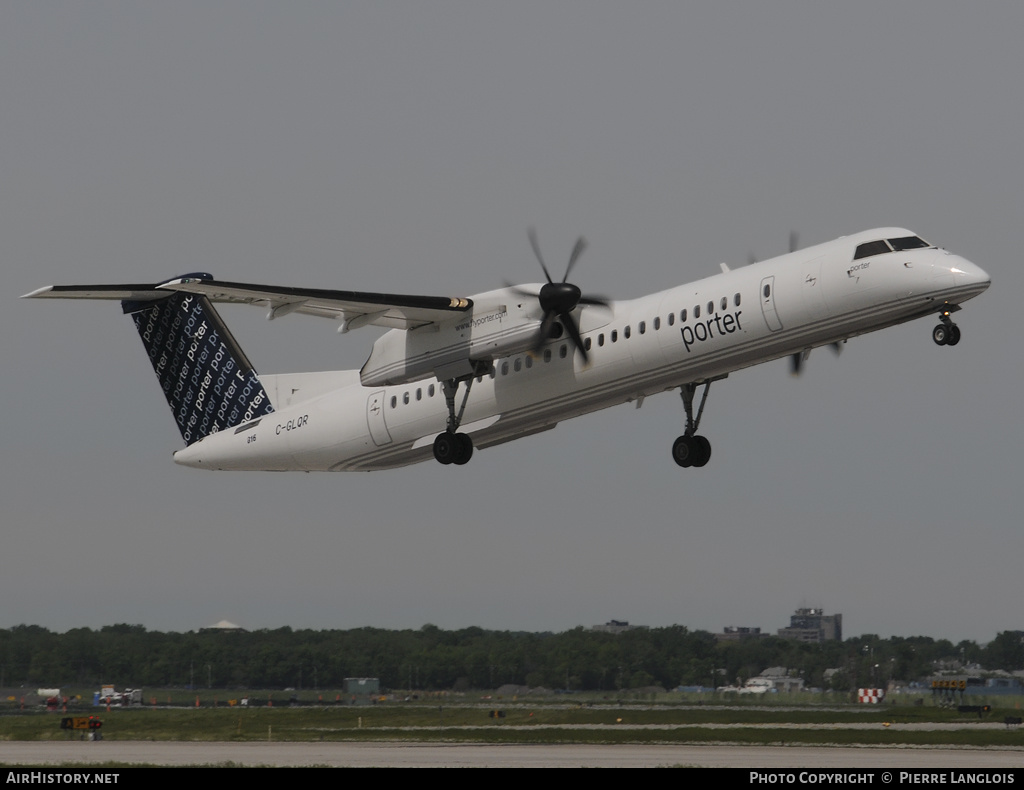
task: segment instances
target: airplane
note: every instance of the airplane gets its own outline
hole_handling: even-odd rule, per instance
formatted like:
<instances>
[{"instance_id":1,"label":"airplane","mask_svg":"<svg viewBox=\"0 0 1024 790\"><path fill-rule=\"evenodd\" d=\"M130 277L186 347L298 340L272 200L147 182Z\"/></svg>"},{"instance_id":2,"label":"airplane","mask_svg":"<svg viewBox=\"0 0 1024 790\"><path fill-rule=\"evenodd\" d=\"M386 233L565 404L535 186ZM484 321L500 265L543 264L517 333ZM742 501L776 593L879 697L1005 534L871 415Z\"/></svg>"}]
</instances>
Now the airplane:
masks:
<instances>
[{"instance_id":1,"label":"airplane","mask_svg":"<svg viewBox=\"0 0 1024 790\"><path fill-rule=\"evenodd\" d=\"M950 316L990 286L990 276L976 265L900 227L869 230L737 268L720 263L721 273L657 293L621 302L585 294L568 279L586 244L579 238L560 282L552 278L532 230L529 239L546 278L545 283L506 287L468 297L379 294L217 281L209 273L193 273L155 284L47 286L26 298L118 299L137 328L186 446L173 454L176 463L200 469L233 470L369 471L400 467L433 458L442 464L466 465L475 451L552 429L561 421L666 391L679 390L685 411L685 430L672 444L671 457L681 467L703 467L711 458L711 442L698 432L711 383L750 366L789 356L797 373L814 347L842 345L850 338L933 314L939 316L931 337L937 345L956 346L962 334ZM264 307L270 320L294 313L332 319L342 334L367 325L386 327L360 370L258 375L213 304L242 303Z\"/></svg>"}]
</instances>

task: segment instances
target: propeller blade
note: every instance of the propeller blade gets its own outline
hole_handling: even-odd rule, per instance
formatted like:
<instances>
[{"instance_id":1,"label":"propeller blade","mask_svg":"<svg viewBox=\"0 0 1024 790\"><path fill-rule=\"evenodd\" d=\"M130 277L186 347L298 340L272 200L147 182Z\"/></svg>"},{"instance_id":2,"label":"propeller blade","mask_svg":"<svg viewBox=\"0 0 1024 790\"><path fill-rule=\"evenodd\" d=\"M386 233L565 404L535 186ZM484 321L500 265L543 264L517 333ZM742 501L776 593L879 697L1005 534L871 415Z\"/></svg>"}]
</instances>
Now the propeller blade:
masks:
<instances>
[{"instance_id":1,"label":"propeller blade","mask_svg":"<svg viewBox=\"0 0 1024 790\"><path fill-rule=\"evenodd\" d=\"M537 259L540 264L549 283L553 282L552 278L544 261L541 254L537 237L536 232L534 228L530 228L528 232L529 237L532 248Z\"/></svg>"},{"instance_id":2,"label":"propeller blade","mask_svg":"<svg viewBox=\"0 0 1024 790\"><path fill-rule=\"evenodd\" d=\"M589 356L575 318L570 314L580 305L609 308L611 301L602 296L583 296L578 286L568 281L569 276L587 246L585 238L581 235L574 245L562 281L556 283L552 278L541 253L535 229L531 227L528 231L531 247L548 281L542 286L539 293L532 293L520 287L506 284L516 295L536 297L543 312L543 316L532 350L535 354L549 341L561 335L563 329L569 333L585 364L589 363ZM560 322L559 331L553 335L556 321Z\"/></svg>"},{"instance_id":3,"label":"propeller blade","mask_svg":"<svg viewBox=\"0 0 1024 790\"><path fill-rule=\"evenodd\" d=\"M805 350L791 355L791 374L798 377L802 372L805 363L809 357L810 353L810 349Z\"/></svg>"},{"instance_id":4,"label":"propeller blade","mask_svg":"<svg viewBox=\"0 0 1024 790\"><path fill-rule=\"evenodd\" d=\"M506 280L507 281L503 281L503 285L517 295L535 298L539 297L539 292L537 291L530 290L514 284Z\"/></svg>"},{"instance_id":5,"label":"propeller blade","mask_svg":"<svg viewBox=\"0 0 1024 790\"><path fill-rule=\"evenodd\" d=\"M553 312L547 312L544 316L537 334L535 342L531 350L534 353L538 352L547 341L551 339L550 336L551 329L555 322L557 317Z\"/></svg>"},{"instance_id":6,"label":"propeller blade","mask_svg":"<svg viewBox=\"0 0 1024 790\"><path fill-rule=\"evenodd\" d=\"M583 359L584 365L589 363L588 355L577 325L574 318L569 314L565 314L560 317L566 329L572 338Z\"/></svg>"},{"instance_id":7,"label":"propeller blade","mask_svg":"<svg viewBox=\"0 0 1024 790\"><path fill-rule=\"evenodd\" d=\"M831 347L834 353L837 357L841 355L843 343L837 341L833 343L832 342Z\"/></svg>"},{"instance_id":8,"label":"propeller blade","mask_svg":"<svg viewBox=\"0 0 1024 790\"><path fill-rule=\"evenodd\" d=\"M572 250L562 283L566 282L571 271L582 253L586 248L587 244L584 237L580 236L577 240Z\"/></svg>"}]
</instances>

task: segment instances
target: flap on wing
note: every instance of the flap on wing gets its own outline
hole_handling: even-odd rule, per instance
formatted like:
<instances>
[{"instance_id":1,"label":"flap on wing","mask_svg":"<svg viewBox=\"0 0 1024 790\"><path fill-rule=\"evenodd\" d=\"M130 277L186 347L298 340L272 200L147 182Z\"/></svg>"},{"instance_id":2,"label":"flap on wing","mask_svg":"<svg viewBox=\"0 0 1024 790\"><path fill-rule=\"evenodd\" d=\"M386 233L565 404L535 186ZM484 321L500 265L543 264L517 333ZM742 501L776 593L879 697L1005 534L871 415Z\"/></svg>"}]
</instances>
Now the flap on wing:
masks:
<instances>
[{"instance_id":1,"label":"flap on wing","mask_svg":"<svg viewBox=\"0 0 1024 790\"><path fill-rule=\"evenodd\" d=\"M369 324L391 328L410 329L447 320L470 309L473 302L467 298L388 294L264 285L216 281L208 276L186 276L166 282L149 285L103 285L49 286L25 295L34 298L71 298L149 301L164 297L168 291L180 291L205 295L211 302L252 304L266 307L270 319L292 312L343 320L342 331Z\"/></svg>"}]
</instances>

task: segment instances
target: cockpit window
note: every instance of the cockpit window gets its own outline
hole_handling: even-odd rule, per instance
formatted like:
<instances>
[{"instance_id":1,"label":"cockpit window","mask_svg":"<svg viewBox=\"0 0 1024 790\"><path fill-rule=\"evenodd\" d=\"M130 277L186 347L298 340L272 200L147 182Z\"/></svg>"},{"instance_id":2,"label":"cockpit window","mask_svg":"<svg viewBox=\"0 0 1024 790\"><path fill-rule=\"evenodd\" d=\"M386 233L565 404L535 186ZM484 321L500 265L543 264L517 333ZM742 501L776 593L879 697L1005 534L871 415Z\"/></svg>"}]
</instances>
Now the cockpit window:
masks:
<instances>
[{"instance_id":1,"label":"cockpit window","mask_svg":"<svg viewBox=\"0 0 1024 790\"><path fill-rule=\"evenodd\" d=\"M885 240L878 240L861 244L856 248L854 260L865 258L890 252L924 248L932 246L918 236L909 236Z\"/></svg>"},{"instance_id":2,"label":"cockpit window","mask_svg":"<svg viewBox=\"0 0 1024 790\"><path fill-rule=\"evenodd\" d=\"M909 236L895 239L889 239L888 241L895 251L899 251L913 249L926 248L930 246L929 244L919 237L915 236Z\"/></svg>"},{"instance_id":3,"label":"cockpit window","mask_svg":"<svg viewBox=\"0 0 1024 790\"><path fill-rule=\"evenodd\" d=\"M886 241L881 240L860 244L856 249L854 260L856 260L876 255L890 252L891 250Z\"/></svg>"}]
</instances>

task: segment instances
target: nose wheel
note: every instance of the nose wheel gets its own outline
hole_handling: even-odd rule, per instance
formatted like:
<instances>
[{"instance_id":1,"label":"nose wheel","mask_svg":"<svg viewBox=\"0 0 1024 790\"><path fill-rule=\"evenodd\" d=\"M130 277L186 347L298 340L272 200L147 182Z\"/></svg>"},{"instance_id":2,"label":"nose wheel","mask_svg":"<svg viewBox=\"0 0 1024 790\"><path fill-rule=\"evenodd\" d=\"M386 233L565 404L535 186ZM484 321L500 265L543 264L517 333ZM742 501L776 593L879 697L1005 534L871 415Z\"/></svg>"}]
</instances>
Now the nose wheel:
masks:
<instances>
[{"instance_id":1,"label":"nose wheel","mask_svg":"<svg viewBox=\"0 0 1024 790\"><path fill-rule=\"evenodd\" d=\"M961 332L958 326L951 320L950 316L953 311L959 309L959 306L945 306L940 315L940 323L934 327L932 334L932 338L935 343L940 346L947 345L954 346L958 344L961 336Z\"/></svg>"},{"instance_id":2,"label":"nose wheel","mask_svg":"<svg viewBox=\"0 0 1024 790\"><path fill-rule=\"evenodd\" d=\"M957 345L960 340L961 332L959 328L955 323L950 322L947 324L939 324L933 329L932 336L934 342L938 345L948 345L953 346Z\"/></svg>"}]
</instances>

